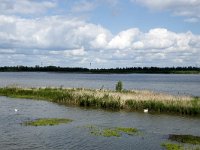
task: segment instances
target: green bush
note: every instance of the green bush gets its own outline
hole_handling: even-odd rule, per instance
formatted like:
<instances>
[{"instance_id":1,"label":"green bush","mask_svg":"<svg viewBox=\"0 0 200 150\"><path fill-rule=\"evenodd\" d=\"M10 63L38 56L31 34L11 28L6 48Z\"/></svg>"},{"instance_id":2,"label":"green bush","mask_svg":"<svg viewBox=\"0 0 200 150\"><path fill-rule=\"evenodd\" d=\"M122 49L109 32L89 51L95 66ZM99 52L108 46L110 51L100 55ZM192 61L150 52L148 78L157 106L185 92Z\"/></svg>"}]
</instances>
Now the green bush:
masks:
<instances>
[{"instance_id":1,"label":"green bush","mask_svg":"<svg viewBox=\"0 0 200 150\"><path fill-rule=\"evenodd\" d=\"M123 89L123 83L120 81L118 81L116 85L116 90L117 92L121 92Z\"/></svg>"}]
</instances>

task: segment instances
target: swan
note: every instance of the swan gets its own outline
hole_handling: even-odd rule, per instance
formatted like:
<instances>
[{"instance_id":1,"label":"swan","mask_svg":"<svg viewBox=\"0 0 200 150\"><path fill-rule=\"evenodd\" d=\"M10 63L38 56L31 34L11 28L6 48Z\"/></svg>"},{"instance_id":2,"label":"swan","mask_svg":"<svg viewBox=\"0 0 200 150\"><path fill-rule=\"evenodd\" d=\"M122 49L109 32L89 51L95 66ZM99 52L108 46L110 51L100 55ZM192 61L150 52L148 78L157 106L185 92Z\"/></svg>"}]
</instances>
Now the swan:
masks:
<instances>
[{"instance_id":1,"label":"swan","mask_svg":"<svg viewBox=\"0 0 200 150\"><path fill-rule=\"evenodd\" d=\"M144 109L144 113L148 113L148 108L146 109Z\"/></svg>"},{"instance_id":2,"label":"swan","mask_svg":"<svg viewBox=\"0 0 200 150\"><path fill-rule=\"evenodd\" d=\"M14 111L17 112L19 110L15 108Z\"/></svg>"}]
</instances>

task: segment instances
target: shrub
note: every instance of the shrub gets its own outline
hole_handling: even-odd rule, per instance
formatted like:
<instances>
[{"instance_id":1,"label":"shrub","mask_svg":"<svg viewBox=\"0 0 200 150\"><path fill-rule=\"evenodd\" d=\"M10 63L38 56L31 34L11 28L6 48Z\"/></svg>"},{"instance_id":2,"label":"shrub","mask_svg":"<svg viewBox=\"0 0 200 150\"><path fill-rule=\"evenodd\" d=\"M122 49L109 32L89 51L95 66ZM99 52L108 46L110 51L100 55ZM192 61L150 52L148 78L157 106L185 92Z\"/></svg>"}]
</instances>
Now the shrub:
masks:
<instances>
[{"instance_id":1,"label":"shrub","mask_svg":"<svg viewBox=\"0 0 200 150\"><path fill-rule=\"evenodd\" d=\"M116 85L116 90L117 92L121 92L123 89L123 83L120 81L118 81Z\"/></svg>"}]
</instances>

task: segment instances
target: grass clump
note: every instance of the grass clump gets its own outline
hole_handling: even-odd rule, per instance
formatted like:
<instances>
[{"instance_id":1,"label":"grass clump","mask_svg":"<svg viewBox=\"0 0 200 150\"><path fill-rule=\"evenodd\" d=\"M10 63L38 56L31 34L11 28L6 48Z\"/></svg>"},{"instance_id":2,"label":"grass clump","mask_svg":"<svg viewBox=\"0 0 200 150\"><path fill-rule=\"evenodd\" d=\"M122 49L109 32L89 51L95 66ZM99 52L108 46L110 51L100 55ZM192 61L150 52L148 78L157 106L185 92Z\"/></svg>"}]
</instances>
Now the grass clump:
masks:
<instances>
[{"instance_id":1,"label":"grass clump","mask_svg":"<svg viewBox=\"0 0 200 150\"><path fill-rule=\"evenodd\" d=\"M52 126L56 125L69 123L73 121L71 119L59 118L40 118L42 119L38 119L33 121L28 121L24 123L24 125L29 126Z\"/></svg>"},{"instance_id":2,"label":"grass clump","mask_svg":"<svg viewBox=\"0 0 200 150\"><path fill-rule=\"evenodd\" d=\"M90 126L86 126L86 128L89 128L91 134L96 136L100 136L101 134L101 130L95 126L91 125Z\"/></svg>"},{"instance_id":3,"label":"grass clump","mask_svg":"<svg viewBox=\"0 0 200 150\"><path fill-rule=\"evenodd\" d=\"M119 132L118 131L114 129L107 128L101 129L103 128L99 128L96 126L88 126L89 129L91 134L97 136L111 137L115 136L113 137L120 137L121 136Z\"/></svg>"},{"instance_id":4,"label":"grass clump","mask_svg":"<svg viewBox=\"0 0 200 150\"><path fill-rule=\"evenodd\" d=\"M130 128L120 127L116 127L115 129L120 132L127 133L125 134L131 135L139 131L135 128Z\"/></svg>"},{"instance_id":5,"label":"grass clump","mask_svg":"<svg viewBox=\"0 0 200 150\"><path fill-rule=\"evenodd\" d=\"M179 145L180 144L168 143L163 143L162 146L167 150L184 150L183 146Z\"/></svg>"},{"instance_id":6,"label":"grass clump","mask_svg":"<svg viewBox=\"0 0 200 150\"><path fill-rule=\"evenodd\" d=\"M129 135L132 135L137 132L139 131L135 128L118 127L110 128L100 128L96 126L89 126L86 128L89 128L91 134L95 135L96 136L112 137L119 137L123 134L122 133Z\"/></svg>"},{"instance_id":7,"label":"grass clump","mask_svg":"<svg viewBox=\"0 0 200 150\"><path fill-rule=\"evenodd\" d=\"M171 134L169 137L170 140L179 142L183 143L192 144L200 144L200 137L199 136L187 135L179 135Z\"/></svg>"},{"instance_id":8,"label":"grass clump","mask_svg":"<svg viewBox=\"0 0 200 150\"><path fill-rule=\"evenodd\" d=\"M167 149L165 150L200 150L200 148L198 144L200 144L200 138L199 136L187 135L181 135L171 134L168 139L172 141L179 142L180 144L168 143L164 143L161 145Z\"/></svg>"},{"instance_id":9,"label":"grass clump","mask_svg":"<svg viewBox=\"0 0 200 150\"><path fill-rule=\"evenodd\" d=\"M104 129L102 132L102 136L107 137L113 137L111 136L120 137L121 136L119 132L117 131L119 130L111 129Z\"/></svg>"}]
</instances>

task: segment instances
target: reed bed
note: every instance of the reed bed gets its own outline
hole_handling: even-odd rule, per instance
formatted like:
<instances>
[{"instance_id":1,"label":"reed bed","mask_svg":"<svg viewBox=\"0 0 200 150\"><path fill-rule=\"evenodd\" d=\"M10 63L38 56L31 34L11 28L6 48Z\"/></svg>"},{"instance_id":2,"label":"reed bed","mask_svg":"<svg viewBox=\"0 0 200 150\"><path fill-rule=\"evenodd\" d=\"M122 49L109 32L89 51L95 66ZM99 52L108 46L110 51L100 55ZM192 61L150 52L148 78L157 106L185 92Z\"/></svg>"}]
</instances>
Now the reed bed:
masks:
<instances>
[{"instance_id":1,"label":"reed bed","mask_svg":"<svg viewBox=\"0 0 200 150\"><path fill-rule=\"evenodd\" d=\"M166 94L159 93L155 93L150 91L129 91L119 92L108 90L97 90L78 88L31 88L9 87L0 88L0 95L5 96L19 98L24 98L40 100L44 100L66 105L71 105L85 107L99 108L117 110L141 111L148 108L149 112L170 113L185 115L200 115L200 97L180 96L174 96Z\"/></svg>"}]
</instances>

